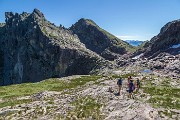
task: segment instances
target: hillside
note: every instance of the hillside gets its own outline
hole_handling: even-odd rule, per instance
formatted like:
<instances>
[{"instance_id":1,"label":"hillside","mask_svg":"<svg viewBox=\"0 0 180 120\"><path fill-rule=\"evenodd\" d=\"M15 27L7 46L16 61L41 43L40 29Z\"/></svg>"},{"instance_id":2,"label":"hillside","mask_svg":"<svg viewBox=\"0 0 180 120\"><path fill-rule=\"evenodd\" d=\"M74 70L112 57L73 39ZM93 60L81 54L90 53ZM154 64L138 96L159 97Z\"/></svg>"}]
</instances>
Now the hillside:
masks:
<instances>
[{"instance_id":1,"label":"hillside","mask_svg":"<svg viewBox=\"0 0 180 120\"><path fill-rule=\"evenodd\" d=\"M62 27L58 27L46 20L43 14L39 10L35 9L31 14L24 12L21 14L9 12L5 13L6 20L6 24L1 24L0 31L1 36L0 37L0 62L0 85L6 85L27 82L37 82L48 78L65 76L77 74L89 74L95 70L97 74L98 69L109 67L109 63L103 58L94 52L86 48L84 44L80 42L79 38L75 35L69 30Z\"/></svg>"},{"instance_id":2,"label":"hillside","mask_svg":"<svg viewBox=\"0 0 180 120\"><path fill-rule=\"evenodd\" d=\"M61 78L56 78L50 79L36 83L26 83L18 85L12 85L4 87L0 87L1 94L0 95L0 119L18 119L23 118L24 120L33 119L47 119L51 120L58 119L72 119L76 120L81 119L97 119L101 120L105 119L109 120L116 119L124 119L128 120L133 119L139 119L143 120L148 119L177 119L180 117L179 94L178 94L180 89L173 86L169 86L167 82L161 81L163 77L158 77L159 81L157 81L157 76L155 75L150 77L149 74L145 74L133 75L133 79L140 78L142 85L139 91L136 91L134 95L135 99L128 98L128 94L126 90L127 82L127 76L131 75L133 74L124 74L128 71L124 70L123 71L121 76L114 75L109 77L103 76L73 76ZM117 93L118 88L116 84L118 77L123 77L123 85L122 94L119 96ZM109 91L110 86L113 90L113 92Z\"/></svg>"},{"instance_id":3,"label":"hillside","mask_svg":"<svg viewBox=\"0 0 180 120\"><path fill-rule=\"evenodd\" d=\"M135 48L126 42L123 41L111 34L105 30L101 28L93 21L89 19L86 19L82 18L76 23L70 27L70 30L72 30L74 34L77 34L81 42L84 43L87 48L97 53L104 58L109 60L113 60L119 57L124 54L129 53L127 52L132 52L136 49Z\"/></svg>"},{"instance_id":4,"label":"hillside","mask_svg":"<svg viewBox=\"0 0 180 120\"><path fill-rule=\"evenodd\" d=\"M180 45L180 20L171 21L163 27L158 35L154 37L149 41L146 41L137 47L135 47L119 39L110 33L101 28L93 21L89 19L81 19L69 28L62 27L62 25L57 26L47 20L42 12L36 9L31 13L24 12L21 14L9 12L4 13L6 18L5 23L0 23L0 119L27 120L57 120L61 119L68 120L178 120L180 117ZM133 93L133 97L129 97L130 90L128 80L130 75L132 82L135 86ZM117 80L122 77L122 88L120 94L118 92ZM137 90L137 79L140 79L140 88Z\"/></svg>"},{"instance_id":5,"label":"hillside","mask_svg":"<svg viewBox=\"0 0 180 120\"><path fill-rule=\"evenodd\" d=\"M176 45L180 44L180 20L177 20L170 22L163 26L161 29L159 34L151 39L147 47L146 48L145 52L145 56L153 56L151 55L158 56L156 55L162 52L166 52L172 54L179 54L179 52L178 48L174 48L173 50L172 46L175 45Z\"/></svg>"}]
</instances>

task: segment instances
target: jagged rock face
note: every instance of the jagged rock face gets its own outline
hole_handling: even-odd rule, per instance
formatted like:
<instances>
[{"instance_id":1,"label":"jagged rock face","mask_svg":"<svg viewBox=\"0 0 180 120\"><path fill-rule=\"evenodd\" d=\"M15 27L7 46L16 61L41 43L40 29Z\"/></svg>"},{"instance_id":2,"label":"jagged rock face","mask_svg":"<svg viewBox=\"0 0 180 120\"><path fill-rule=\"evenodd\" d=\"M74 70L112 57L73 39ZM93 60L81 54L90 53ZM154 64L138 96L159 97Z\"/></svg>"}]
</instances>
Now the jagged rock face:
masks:
<instances>
[{"instance_id":1,"label":"jagged rock face","mask_svg":"<svg viewBox=\"0 0 180 120\"><path fill-rule=\"evenodd\" d=\"M149 56L154 54L155 53L168 50L171 46L178 44L180 44L180 20L176 20L171 22L170 22L165 25L161 30L159 34L151 39L152 40L148 43L148 47L146 46L147 47L145 52L145 56Z\"/></svg>"},{"instance_id":2,"label":"jagged rock face","mask_svg":"<svg viewBox=\"0 0 180 120\"><path fill-rule=\"evenodd\" d=\"M0 49L0 73L1 71L0 78L0 85L5 85L17 83L28 82L36 82L47 78L54 77L59 77L68 75L79 74L89 74L93 70L101 66L106 64L102 58L95 53L87 49L86 49L85 45L81 43L77 36L73 34L68 30L63 28L59 28L54 25L46 20L43 15L39 10L35 9L32 14L29 14L24 12L21 14L14 14L10 12L5 13L6 19L6 25L0 28L0 44L1 42Z\"/></svg>"},{"instance_id":3,"label":"jagged rock face","mask_svg":"<svg viewBox=\"0 0 180 120\"><path fill-rule=\"evenodd\" d=\"M127 43L119 39L113 35L109 33L101 28L94 22L91 20L82 18L76 23L69 28L73 31L73 33L77 34L81 42L85 44L87 48L97 53L103 57L109 60L113 60L119 56L120 55L124 54L128 52L128 49L133 49L133 47Z\"/></svg>"},{"instance_id":4,"label":"jagged rock face","mask_svg":"<svg viewBox=\"0 0 180 120\"><path fill-rule=\"evenodd\" d=\"M3 38L2 38L5 28L4 26L5 24L0 23L0 83L3 79L3 67L4 69L3 65L4 67L4 62L3 57L4 59L3 48L2 50L3 46L2 41Z\"/></svg>"}]
</instances>

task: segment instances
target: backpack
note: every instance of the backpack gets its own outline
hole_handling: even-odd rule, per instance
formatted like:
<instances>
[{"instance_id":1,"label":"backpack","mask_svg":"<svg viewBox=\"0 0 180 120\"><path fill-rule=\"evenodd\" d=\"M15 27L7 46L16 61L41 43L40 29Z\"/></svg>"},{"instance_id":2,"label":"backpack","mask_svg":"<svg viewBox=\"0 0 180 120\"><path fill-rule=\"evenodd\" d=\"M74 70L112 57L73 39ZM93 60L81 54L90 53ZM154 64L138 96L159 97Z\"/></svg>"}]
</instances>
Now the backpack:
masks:
<instances>
[{"instance_id":1,"label":"backpack","mask_svg":"<svg viewBox=\"0 0 180 120\"><path fill-rule=\"evenodd\" d=\"M135 85L133 84L132 89L134 92L135 89Z\"/></svg>"},{"instance_id":2,"label":"backpack","mask_svg":"<svg viewBox=\"0 0 180 120\"><path fill-rule=\"evenodd\" d=\"M140 85L140 80L137 80L137 85Z\"/></svg>"},{"instance_id":3,"label":"backpack","mask_svg":"<svg viewBox=\"0 0 180 120\"><path fill-rule=\"evenodd\" d=\"M117 85L122 85L122 79L120 78L119 80L118 78Z\"/></svg>"}]
</instances>

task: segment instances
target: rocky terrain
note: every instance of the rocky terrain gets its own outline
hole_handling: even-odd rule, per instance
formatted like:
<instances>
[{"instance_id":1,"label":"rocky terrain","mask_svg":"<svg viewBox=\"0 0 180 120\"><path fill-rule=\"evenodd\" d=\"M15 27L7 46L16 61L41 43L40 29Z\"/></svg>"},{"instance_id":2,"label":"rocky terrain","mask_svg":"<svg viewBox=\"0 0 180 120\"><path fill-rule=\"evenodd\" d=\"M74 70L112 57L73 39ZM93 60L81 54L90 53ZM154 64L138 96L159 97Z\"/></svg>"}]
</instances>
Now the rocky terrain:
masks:
<instances>
[{"instance_id":1,"label":"rocky terrain","mask_svg":"<svg viewBox=\"0 0 180 120\"><path fill-rule=\"evenodd\" d=\"M0 114L0 119L11 119L15 120L22 119L35 119L42 120L46 119L89 120L112 120L116 119L131 120L178 120L180 117L180 74L180 41L179 37L180 33L180 20L170 22L163 27L159 34L136 48L121 40L99 27L96 23L89 19L81 19L69 28L55 25L46 20L43 14L39 10L35 9L31 14L24 12L21 14L9 12L5 13L6 21L0 24ZM141 89L134 91L134 99L128 98L127 87L127 76L132 76L135 84L136 79L139 78L141 82ZM118 78L123 78L123 84L121 96L117 94L118 87L116 84Z\"/></svg>"},{"instance_id":2,"label":"rocky terrain","mask_svg":"<svg viewBox=\"0 0 180 120\"><path fill-rule=\"evenodd\" d=\"M83 18L69 28L73 31L73 33L77 34L81 42L85 44L87 48L97 53L101 56L105 58L105 59L112 60L116 59L122 55L135 50L135 48L127 43L127 42L121 40L108 32L101 28L93 21L89 19L86 19Z\"/></svg>"},{"instance_id":3,"label":"rocky terrain","mask_svg":"<svg viewBox=\"0 0 180 120\"><path fill-rule=\"evenodd\" d=\"M139 51L143 52L144 53L144 57L148 57L152 58L155 57L162 52L167 52L171 54L175 54L173 55L179 54L179 48L174 48L171 46L180 44L180 20L176 20L171 22L170 22L166 24L166 25L161 28L160 33L156 36L153 37L150 41L145 43L143 47Z\"/></svg>"},{"instance_id":4,"label":"rocky terrain","mask_svg":"<svg viewBox=\"0 0 180 120\"><path fill-rule=\"evenodd\" d=\"M99 69L108 68L111 63L107 61L94 52L86 48L86 46L79 40L78 36L74 34L69 30L63 27L58 27L46 20L43 14L39 10L35 9L31 14L24 12L21 14L9 12L5 13L6 20L6 24L1 24L0 29L0 75L0 85L5 85L26 82L35 82L54 77L59 77L77 74L89 74L94 71L96 73Z\"/></svg>"},{"instance_id":5,"label":"rocky terrain","mask_svg":"<svg viewBox=\"0 0 180 120\"><path fill-rule=\"evenodd\" d=\"M139 119L144 120L164 120L177 119L180 117L179 94L179 88L173 87L163 87L168 84L162 82L160 77L156 78L156 75L150 77L148 74L143 74L133 75L133 79L140 78L141 80L142 86L140 90L135 92L134 95L135 99L128 98L127 87L127 76L131 74L123 74L128 71L120 72L124 80L123 81L122 92L120 96L117 93L118 88L116 84L118 76L112 75L114 76L75 76L67 77L59 79L52 79L46 80L42 82L31 84L33 83L26 84L14 85L6 87L0 87L1 92L0 99L0 118L3 119L15 119L13 120L22 119L72 119L76 120L81 119L97 119L102 120L123 119L128 120L132 119L139 120ZM113 91L109 91L109 87L113 89ZM15 88L13 93L9 92ZM42 89L37 89L39 85ZM154 93L155 90L158 90L159 92ZM37 88L32 90L30 87ZM51 85L46 85L51 83ZM169 92L166 91L167 88ZM22 92L17 92L20 90ZM16 93L16 97L14 96Z\"/></svg>"}]
</instances>

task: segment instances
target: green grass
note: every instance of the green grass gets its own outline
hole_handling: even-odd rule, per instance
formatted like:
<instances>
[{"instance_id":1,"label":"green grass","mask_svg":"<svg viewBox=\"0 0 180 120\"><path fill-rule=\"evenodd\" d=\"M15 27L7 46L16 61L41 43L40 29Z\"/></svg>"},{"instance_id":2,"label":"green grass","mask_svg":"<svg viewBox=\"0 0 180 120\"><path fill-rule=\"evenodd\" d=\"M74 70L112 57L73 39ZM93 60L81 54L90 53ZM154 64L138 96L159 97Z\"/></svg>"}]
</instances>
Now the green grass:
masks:
<instances>
[{"instance_id":1,"label":"green grass","mask_svg":"<svg viewBox=\"0 0 180 120\"><path fill-rule=\"evenodd\" d=\"M0 98L4 99L9 98L17 97L22 96L32 95L32 94L44 91L61 91L65 89L77 88L75 87L82 85L83 85L90 81L95 81L100 78L102 77L100 76L82 76L82 77L74 79L69 82L60 80L56 78L53 78L36 83L26 83L13 85L7 86L1 86L0 89Z\"/></svg>"},{"instance_id":2,"label":"green grass","mask_svg":"<svg viewBox=\"0 0 180 120\"><path fill-rule=\"evenodd\" d=\"M0 108L8 106L14 106L20 104L33 102L31 101L33 100L29 99L17 100L13 99L9 99L8 101L1 102L0 104Z\"/></svg>"},{"instance_id":3,"label":"green grass","mask_svg":"<svg viewBox=\"0 0 180 120\"><path fill-rule=\"evenodd\" d=\"M151 86L147 87L143 87L145 93L147 93L151 95L152 96L149 100L149 102L153 104L154 106L159 107L159 106L170 109L180 109L180 89L178 88L167 87L159 86L160 87L156 86Z\"/></svg>"},{"instance_id":4,"label":"green grass","mask_svg":"<svg viewBox=\"0 0 180 120\"><path fill-rule=\"evenodd\" d=\"M173 111L169 110L164 110L166 111L159 111L158 114L160 114L161 117L163 117L162 114L165 114L163 115L170 117L168 118L172 118L173 115L177 115L177 113ZM176 118L177 120L179 119L177 118Z\"/></svg>"},{"instance_id":5,"label":"green grass","mask_svg":"<svg viewBox=\"0 0 180 120\"><path fill-rule=\"evenodd\" d=\"M119 75L114 75L111 77L116 78L128 78L128 76L130 76L135 77L136 75L137 74L130 73L129 74Z\"/></svg>"},{"instance_id":6,"label":"green grass","mask_svg":"<svg viewBox=\"0 0 180 120\"><path fill-rule=\"evenodd\" d=\"M69 116L73 116L74 115L78 117L76 118L87 118L92 117L94 119L99 119L97 120L103 119L103 116L100 115L100 109L102 106L102 105L96 102L95 99L93 99L89 97L86 97L79 99L73 102L72 105L76 107L75 108L73 111L69 112Z\"/></svg>"},{"instance_id":7,"label":"green grass","mask_svg":"<svg viewBox=\"0 0 180 120\"><path fill-rule=\"evenodd\" d=\"M78 86L81 86L87 83L87 82L99 80L98 79L102 77L100 76L82 76L82 77L74 79L75 80L71 80L71 82L67 84L65 84L62 86L55 86L50 90L55 91L60 91L64 89L68 89L75 88Z\"/></svg>"},{"instance_id":8,"label":"green grass","mask_svg":"<svg viewBox=\"0 0 180 120\"><path fill-rule=\"evenodd\" d=\"M108 39L110 39L112 41L113 45L120 48L124 48L128 51L133 52L137 49L136 48L130 45L126 42L123 41L110 33L100 27L93 21L89 19L85 19L87 23L93 26L94 26L100 31L108 37Z\"/></svg>"},{"instance_id":9,"label":"green grass","mask_svg":"<svg viewBox=\"0 0 180 120\"><path fill-rule=\"evenodd\" d=\"M157 78L157 76L153 76L151 79L147 80L146 77L142 77L144 78L140 81L143 82L143 85L141 89L143 89L143 92L150 95L152 97L147 101L150 103L156 108L163 107L161 108L170 109L180 109L180 88L171 87L170 84L170 79L166 78L158 78L162 80L158 81L160 82L154 83L155 79L153 78Z\"/></svg>"}]
</instances>

